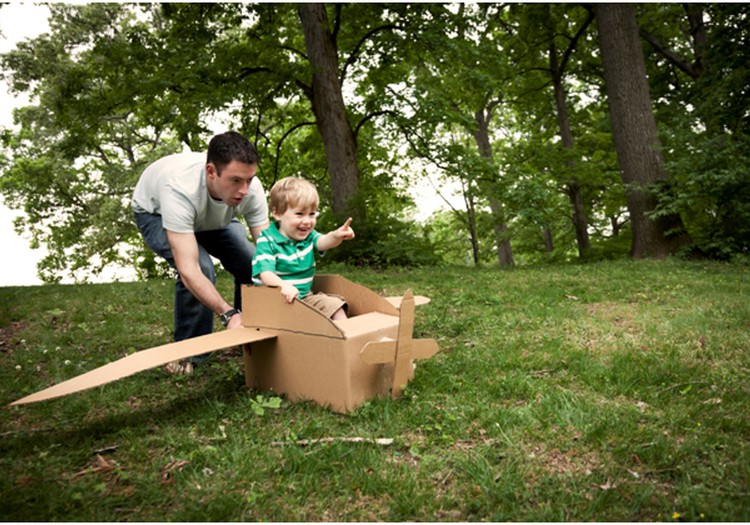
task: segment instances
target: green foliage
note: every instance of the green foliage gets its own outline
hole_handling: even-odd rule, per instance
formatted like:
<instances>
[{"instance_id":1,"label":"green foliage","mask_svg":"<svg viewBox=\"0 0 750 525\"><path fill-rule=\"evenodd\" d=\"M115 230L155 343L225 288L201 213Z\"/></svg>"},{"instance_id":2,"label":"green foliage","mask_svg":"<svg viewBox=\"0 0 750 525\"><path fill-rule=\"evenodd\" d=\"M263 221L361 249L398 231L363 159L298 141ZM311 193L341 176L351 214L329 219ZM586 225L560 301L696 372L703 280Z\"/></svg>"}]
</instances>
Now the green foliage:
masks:
<instances>
[{"instance_id":1,"label":"green foliage","mask_svg":"<svg viewBox=\"0 0 750 525\"><path fill-rule=\"evenodd\" d=\"M357 230L357 242L346 243L330 253L331 260L345 262L360 266L373 268L434 266L443 263L435 251L434 244L424 235L420 226L409 221L405 221L393 216L389 217L382 217L367 220L367 224Z\"/></svg>"},{"instance_id":2,"label":"green foliage","mask_svg":"<svg viewBox=\"0 0 750 525\"><path fill-rule=\"evenodd\" d=\"M266 411L270 409L273 410L281 408L282 404L282 399L276 396L268 397L261 395L256 395L255 398L249 398L250 407L255 414L259 416L265 415Z\"/></svg>"},{"instance_id":3,"label":"green foliage","mask_svg":"<svg viewBox=\"0 0 750 525\"><path fill-rule=\"evenodd\" d=\"M742 254L750 252L750 141L745 137L737 137L733 140L727 137L712 138L690 134L691 145L670 161L671 184L666 188L659 188L656 194L660 204L654 216L678 212L684 217L686 227L694 242L693 250L708 256L721 259L731 258L733 254Z\"/></svg>"},{"instance_id":4,"label":"green foliage","mask_svg":"<svg viewBox=\"0 0 750 525\"><path fill-rule=\"evenodd\" d=\"M675 5L644 6L643 25L690 67L688 72L673 60L663 64L663 55L652 47L648 49L650 72L670 180L669 184L652 188L660 204L653 216L658 217L679 212L693 241L689 254L726 259L747 252L750 247L750 231L747 226L750 219L750 179L748 175L750 164L750 149L748 120L747 116L750 104L747 62L750 58L746 44L750 35L747 22L747 7L736 4L691 5L694 14L699 12L702 25L692 28L683 10L689 8ZM692 33L694 38L688 41L685 35Z\"/></svg>"},{"instance_id":5,"label":"green foliage","mask_svg":"<svg viewBox=\"0 0 750 525\"><path fill-rule=\"evenodd\" d=\"M454 213L446 211L433 214L424 226L425 234L435 248L435 253L440 259L450 265L467 266L473 266L470 240L466 234L464 227Z\"/></svg>"},{"instance_id":6,"label":"green foliage","mask_svg":"<svg viewBox=\"0 0 750 525\"><path fill-rule=\"evenodd\" d=\"M147 163L176 149L175 143L164 136L161 124L138 115L133 110L144 103L126 89L135 89L136 79L146 76L139 63L140 53L132 44L132 37L141 33L143 28L122 5L102 4L78 7L60 4L50 7L53 33L19 45L18 49L3 56L3 67L12 70L11 85L15 91L31 90L38 98L39 104L16 110L15 118L21 129L16 133L5 132L3 147L12 152L4 167L0 188L8 205L26 211L16 224L17 230L30 233L33 246L44 245L49 253L40 264L40 276L47 282L58 281L65 270L76 276L81 269L97 274L109 264L127 265L132 255L126 251L136 237L129 200L135 180Z\"/></svg>"},{"instance_id":7,"label":"green foliage","mask_svg":"<svg viewBox=\"0 0 750 525\"><path fill-rule=\"evenodd\" d=\"M437 260L467 264L493 263L498 243L510 239L517 264L573 260L577 255L571 196L579 189L593 252L584 256L593 259L618 255L629 219L609 125L598 50L588 7L574 4L366 4L328 4L327 9L349 126L356 132L357 159L359 194L351 202L362 213L357 245L343 248L336 257L361 264L434 264ZM292 4L50 4L50 33L22 43L0 58L1 74L14 92L30 94L32 105L15 110L17 129L0 131L0 193L8 206L26 212L15 227L49 252L39 268L43 279L53 283L66 274L82 279L110 265L132 265L143 277L169 274L144 248L131 221L128 200L138 175L151 160L186 147L200 152L214 131L236 128L256 142L262 157L259 174L266 187L285 175L302 175L317 183L325 210L332 207L334 192L319 128L326 120L312 111L311 71L296 5ZM748 244L748 67L748 7L744 4L645 4L637 6L641 29L655 38L644 44L653 103L671 182L656 189L660 205L654 216L679 212L695 243L694 250L721 259L744 253ZM404 192L412 180L425 175L460 188L465 207L423 230L412 222ZM564 99L573 145L564 147L560 139L562 114L553 86ZM555 251L546 251L540 232L550 231ZM322 227L333 227L343 218L322 217Z\"/></svg>"}]
</instances>

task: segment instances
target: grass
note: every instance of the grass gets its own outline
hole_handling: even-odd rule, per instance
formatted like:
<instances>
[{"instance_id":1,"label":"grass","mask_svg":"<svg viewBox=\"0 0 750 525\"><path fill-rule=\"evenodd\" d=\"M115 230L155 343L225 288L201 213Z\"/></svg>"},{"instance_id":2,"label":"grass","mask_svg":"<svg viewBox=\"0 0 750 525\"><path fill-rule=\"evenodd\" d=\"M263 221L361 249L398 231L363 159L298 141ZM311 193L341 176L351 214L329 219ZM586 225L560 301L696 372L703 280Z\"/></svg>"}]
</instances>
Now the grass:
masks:
<instances>
[{"instance_id":1,"label":"grass","mask_svg":"<svg viewBox=\"0 0 750 525\"><path fill-rule=\"evenodd\" d=\"M441 268L382 272L338 267L339 273L389 296L411 289L433 300L418 310L414 335L437 338L441 353L417 366L416 376L401 400L375 399L349 415L335 414L310 403L293 404L244 388L240 353L230 351L189 377L171 377L161 370L148 371L100 388L48 402L0 410L0 514L4 521L750 521L750 273L746 266L709 263L624 261L513 270ZM8 402L137 350L170 341L173 283L155 281L75 286L67 285L0 289L0 404ZM393 438L392 445L335 441L299 446L296 440L328 437ZM223 276L219 284L229 296L230 282Z\"/></svg>"}]
</instances>

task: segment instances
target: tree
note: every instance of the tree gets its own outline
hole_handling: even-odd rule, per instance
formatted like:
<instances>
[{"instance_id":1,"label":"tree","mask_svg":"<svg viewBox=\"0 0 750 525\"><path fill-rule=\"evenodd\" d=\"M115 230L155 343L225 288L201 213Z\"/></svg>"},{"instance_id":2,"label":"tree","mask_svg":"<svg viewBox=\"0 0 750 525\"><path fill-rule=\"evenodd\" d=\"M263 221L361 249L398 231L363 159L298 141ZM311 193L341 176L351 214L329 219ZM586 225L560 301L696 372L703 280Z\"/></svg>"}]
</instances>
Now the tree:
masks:
<instances>
[{"instance_id":1,"label":"tree","mask_svg":"<svg viewBox=\"0 0 750 525\"><path fill-rule=\"evenodd\" d=\"M298 8L312 73L311 87L306 90L325 147L327 163L333 190L333 207L336 214L352 213L352 201L359 191L359 170L357 162L357 148L354 134L348 119L341 89L339 74L338 54L333 36L330 30L326 9L323 4L303 3ZM364 219L359 212L355 218Z\"/></svg>"},{"instance_id":2,"label":"tree","mask_svg":"<svg viewBox=\"0 0 750 525\"><path fill-rule=\"evenodd\" d=\"M648 215L657 208L656 198L650 190L654 185L667 184L668 180L664 165L650 100L643 53L640 44L634 8L628 4L595 4L593 8L596 16L599 42L602 58L614 140L623 181L627 185L626 196L633 233L631 256L638 258L647 257L663 257L673 254L690 242L679 215L662 216L653 221Z\"/></svg>"},{"instance_id":3,"label":"tree","mask_svg":"<svg viewBox=\"0 0 750 525\"><path fill-rule=\"evenodd\" d=\"M506 64L501 36L496 33L498 7L462 6L432 8L418 33L412 33L413 41L405 58L409 83L405 86L394 86L391 91L393 98L392 106L406 108L397 113L401 131L411 145L411 153L429 162L460 185L467 211L452 210L458 220L467 229L474 264L481 260L478 218L484 205L489 207L493 218L494 246L499 267L514 266L509 227L510 216L504 202L504 184L492 151L492 144L496 134L496 116L506 97L504 91Z\"/></svg>"},{"instance_id":4,"label":"tree","mask_svg":"<svg viewBox=\"0 0 750 525\"><path fill-rule=\"evenodd\" d=\"M562 146L565 150L572 151L574 146L574 139L569 116L567 95L564 83L564 78L567 64L580 39L592 21L593 16L587 17L581 24L574 35L567 40L567 45L563 50L562 57L558 57L558 49L550 8L548 4L545 8L545 28L548 33L549 43L549 71L552 81ZM588 221L583 196L582 182L578 176L572 175L566 185L566 193L571 202L572 212L572 221L575 228L579 257L584 257L590 249L590 241L588 233ZM567 167L574 172L576 165L575 160L568 158L566 162Z\"/></svg>"},{"instance_id":5,"label":"tree","mask_svg":"<svg viewBox=\"0 0 750 525\"><path fill-rule=\"evenodd\" d=\"M79 270L87 269L96 274L108 265L137 259L153 271L153 261L142 255L145 250L131 247L135 234L129 205L131 191L138 173L150 160L175 150L176 145L166 131L163 123L132 111L134 105L147 102L134 99L125 89L148 74L137 64L141 49L132 45L131 38L144 30L127 9L113 4L75 7L64 5L50 6L52 26L58 28L53 35L43 35L32 42L21 43L17 49L3 57L3 67L12 69L11 86L16 91L29 90L39 98L39 105L15 111L15 119L22 127L17 134L6 132L4 143L13 153L3 170L0 188L9 205L23 209L26 214L16 222L16 228L32 235L32 246L46 245L48 253L40 264L40 277L46 281L59 281L61 271L68 269L74 277Z\"/></svg>"},{"instance_id":6,"label":"tree","mask_svg":"<svg viewBox=\"0 0 750 525\"><path fill-rule=\"evenodd\" d=\"M639 12L640 34L648 42L646 59L666 161L670 174L670 187L656 194L659 202L656 215L680 213L693 242L695 251L713 257L725 259L750 249L750 172L750 129L748 115L750 108L750 75L746 66L750 58L746 43L750 37L747 21L750 9L746 4L643 5Z\"/></svg>"},{"instance_id":7,"label":"tree","mask_svg":"<svg viewBox=\"0 0 750 525\"><path fill-rule=\"evenodd\" d=\"M53 31L2 57L5 74L17 91L31 91L39 100L38 108L23 112L21 133L5 133L6 145L14 150L13 157L27 159L5 173L0 187L12 205L30 210L25 223L52 252L46 264L45 280L59 279L59 272L98 264L92 256L99 256L102 263L127 260L127 242L137 238L128 207L129 194L143 167L158 155L178 149L177 139L194 151L202 151L211 132L207 123L219 116L257 142L262 155L261 176L269 186L278 176L304 174L317 182L325 202L330 198L336 215L374 200L357 195L361 181L357 160L362 151L347 120L356 117L366 123L370 116L347 113L341 91L345 72L362 59L363 48L377 55L379 47L365 45L393 24L379 21L377 8L350 9L353 17L346 33L346 59L337 63L338 47L343 31L322 32L306 46L296 7L285 5L201 4L166 4L141 7L121 4L94 4L81 6L57 5L52 7ZM49 167L43 176L29 178L24 173L31 161ZM393 197L394 186L380 184L377 204ZM324 56L328 70L323 83L319 68ZM336 6L335 28L341 27L341 6ZM377 238L385 233L373 228L362 232ZM319 16L321 6L302 6L300 14L315 8ZM293 162L279 162L280 157L292 158L283 148L293 151ZM95 193L104 203L95 206L89 201ZM49 171L69 168L70 177ZM91 237L86 249L76 250L78 244ZM97 221L99 210L107 209L106 219ZM109 233L115 223L121 228L116 236ZM326 159L331 171L331 183L325 173ZM391 222L375 216L379 225ZM333 93L337 104L327 103ZM76 220L63 219L76 212ZM314 69L308 59L316 60Z\"/></svg>"}]
</instances>

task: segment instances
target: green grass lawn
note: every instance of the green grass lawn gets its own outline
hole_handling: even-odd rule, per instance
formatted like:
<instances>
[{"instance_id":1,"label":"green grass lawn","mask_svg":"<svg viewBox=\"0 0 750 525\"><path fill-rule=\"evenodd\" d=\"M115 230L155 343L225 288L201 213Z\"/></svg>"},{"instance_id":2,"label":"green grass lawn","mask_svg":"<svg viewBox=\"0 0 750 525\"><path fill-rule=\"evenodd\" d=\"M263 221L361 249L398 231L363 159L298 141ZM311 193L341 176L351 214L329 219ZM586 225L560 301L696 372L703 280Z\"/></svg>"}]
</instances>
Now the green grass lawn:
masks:
<instances>
[{"instance_id":1,"label":"green grass lawn","mask_svg":"<svg viewBox=\"0 0 750 525\"><path fill-rule=\"evenodd\" d=\"M400 295L408 288L433 300L417 310L415 336L438 339L440 354L421 363L402 400L376 399L348 415L335 414L311 403L295 404L244 388L241 353L229 350L190 377L173 377L157 368L96 389L47 402L0 409L0 517L11 521L750 521L750 270L747 266L712 263L622 261L513 270L449 268L381 272L338 267L338 272L385 295ZM0 288L0 404L13 400L139 350L171 341L173 282L152 282ZM392 438L392 445L332 440L300 446L297 440L341 437ZM230 281L223 275L219 284L229 297Z\"/></svg>"}]
</instances>

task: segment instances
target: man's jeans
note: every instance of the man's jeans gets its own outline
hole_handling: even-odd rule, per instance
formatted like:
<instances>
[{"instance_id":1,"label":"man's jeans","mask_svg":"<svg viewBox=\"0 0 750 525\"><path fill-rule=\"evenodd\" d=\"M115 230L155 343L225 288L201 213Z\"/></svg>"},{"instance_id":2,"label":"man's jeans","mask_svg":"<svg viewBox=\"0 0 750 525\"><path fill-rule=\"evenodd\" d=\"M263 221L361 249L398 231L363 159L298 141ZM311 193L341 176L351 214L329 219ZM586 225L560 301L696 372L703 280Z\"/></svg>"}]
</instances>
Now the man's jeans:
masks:
<instances>
[{"instance_id":1,"label":"man's jeans","mask_svg":"<svg viewBox=\"0 0 750 525\"><path fill-rule=\"evenodd\" d=\"M251 283L252 279L252 259L256 247L248 240L246 228L238 220L234 220L223 229L195 233L199 251L199 261L202 272L214 285L216 280L214 265L211 256L217 258L225 269L234 275L235 282L234 307L240 309L241 305L241 285ZM175 325L174 340L179 341L211 333L213 326L213 312L205 306L189 291L178 276L175 289L174 321ZM165 259L172 267L176 268L171 248L162 225L162 216L145 213L135 213L135 222L147 246L157 254Z\"/></svg>"}]
</instances>

